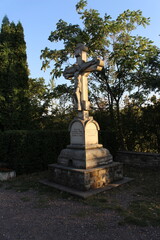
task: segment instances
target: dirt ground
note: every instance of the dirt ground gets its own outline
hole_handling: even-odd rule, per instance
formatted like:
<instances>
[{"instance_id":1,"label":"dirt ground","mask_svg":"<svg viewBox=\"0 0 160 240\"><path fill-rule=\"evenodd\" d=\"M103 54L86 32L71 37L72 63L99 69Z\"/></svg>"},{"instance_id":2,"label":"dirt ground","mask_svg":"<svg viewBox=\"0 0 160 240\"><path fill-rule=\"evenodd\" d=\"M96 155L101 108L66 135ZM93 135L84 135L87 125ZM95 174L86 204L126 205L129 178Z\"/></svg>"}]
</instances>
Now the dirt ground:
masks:
<instances>
[{"instance_id":1,"label":"dirt ground","mask_svg":"<svg viewBox=\"0 0 160 240\"><path fill-rule=\"evenodd\" d=\"M113 191L105 192L94 198L86 200L82 200L49 188L47 189L43 186L39 185L38 188L44 191L39 191L34 187L30 185L25 188L26 182L19 183L19 185L14 184L12 183L0 183L0 240L67 240L83 240L81 239L93 240L160 240L160 225L154 226L150 225L146 226L141 226L133 224L123 224L123 216L121 213L119 206L126 208L131 201L140 200L141 196L138 195L138 186L133 183ZM31 183L31 178L27 181Z\"/></svg>"}]
</instances>

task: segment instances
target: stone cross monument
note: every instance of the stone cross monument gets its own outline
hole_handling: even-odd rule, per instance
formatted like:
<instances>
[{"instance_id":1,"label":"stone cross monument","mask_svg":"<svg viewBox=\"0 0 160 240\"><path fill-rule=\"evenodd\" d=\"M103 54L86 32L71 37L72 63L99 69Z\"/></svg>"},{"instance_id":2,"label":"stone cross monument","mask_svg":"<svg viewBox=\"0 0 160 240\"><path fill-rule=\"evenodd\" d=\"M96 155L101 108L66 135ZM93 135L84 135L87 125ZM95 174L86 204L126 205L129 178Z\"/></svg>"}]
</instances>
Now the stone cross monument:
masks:
<instances>
[{"instance_id":1,"label":"stone cross monument","mask_svg":"<svg viewBox=\"0 0 160 240\"><path fill-rule=\"evenodd\" d=\"M105 186L112 182L123 178L123 169L122 164L114 162L111 153L99 143L98 138L99 124L89 115L90 103L88 100L88 81L87 79L88 75L94 71L101 71L104 65L103 61L97 58L93 58L91 61L87 61L87 54L88 48L82 44L78 44L75 50L76 63L72 66L65 69L64 72L64 77L67 79L74 79L75 88L74 89L74 105L78 113L69 125L70 137L70 145L61 151L56 164L49 165L50 176L49 179L56 184L56 187L62 189L61 187L65 186L65 191L72 192L76 190L77 195L81 195L84 192L99 188L103 190Z\"/></svg>"}]
</instances>

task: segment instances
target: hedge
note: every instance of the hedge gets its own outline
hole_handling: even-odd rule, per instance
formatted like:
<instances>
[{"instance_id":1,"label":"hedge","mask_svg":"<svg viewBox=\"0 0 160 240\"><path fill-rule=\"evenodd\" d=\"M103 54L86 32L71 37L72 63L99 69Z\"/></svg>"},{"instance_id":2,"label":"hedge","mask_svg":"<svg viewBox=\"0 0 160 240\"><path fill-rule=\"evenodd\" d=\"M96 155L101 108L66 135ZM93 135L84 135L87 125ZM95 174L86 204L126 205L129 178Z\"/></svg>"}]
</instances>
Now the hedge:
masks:
<instances>
[{"instance_id":1,"label":"hedge","mask_svg":"<svg viewBox=\"0 0 160 240\"><path fill-rule=\"evenodd\" d=\"M0 133L0 164L5 164L11 168L12 168L19 174L29 173L46 170L48 168L48 164L52 163L56 163L59 154L62 149L66 147L69 143L69 132L65 130L57 131L44 130L32 131L21 131L15 130L17 131L8 131ZM113 144L115 140L112 134L106 131L100 131L99 142L101 143L110 150L113 155L114 151L115 144Z\"/></svg>"},{"instance_id":2,"label":"hedge","mask_svg":"<svg viewBox=\"0 0 160 240\"><path fill-rule=\"evenodd\" d=\"M18 174L29 173L43 170L47 169L48 164L55 163L60 152L64 148L69 144L69 135L68 131L7 131L0 134L0 163L6 163L9 167L14 169Z\"/></svg>"}]
</instances>

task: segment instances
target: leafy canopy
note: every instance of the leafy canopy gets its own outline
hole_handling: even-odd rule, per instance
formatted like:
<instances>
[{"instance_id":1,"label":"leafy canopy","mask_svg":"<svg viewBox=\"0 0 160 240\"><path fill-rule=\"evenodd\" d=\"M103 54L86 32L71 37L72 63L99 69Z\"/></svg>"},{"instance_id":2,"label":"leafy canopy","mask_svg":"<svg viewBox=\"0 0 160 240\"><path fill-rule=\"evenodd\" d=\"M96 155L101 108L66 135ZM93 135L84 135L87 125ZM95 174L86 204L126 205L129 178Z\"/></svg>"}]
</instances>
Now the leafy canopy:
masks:
<instances>
[{"instance_id":1,"label":"leafy canopy","mask_svg":"<svg viewBox=\"0 0 160 240\"><path fill-rule=\"evenodd\" d=\"M79 15L82 22L82 28L80 25L68 23L61 19L58 22L56 26L56 30L52 31L49 37L49 40L54 43L58 42L62 42L64 47L59 50L52 50L45 48L42 52L41 58L43 59L42 69L50 68L50 63L53 62L55 66L51 70L51 74L53 78L57 78L61 76L65 65L69 65L69 59L74 57L74 51L76 44L80 42L88 46L89 50L89 56L95 57L93 56L102 57L105 61L105 66L102 72L97 74L94 74L90 83L96 92L98 87L107 98L108 104L114 106L114 103L118 107L121 99L125 92L129 92L132 97L131 92L136 90L141 96L149 91L149 87L155 85L151 80L146 84L148 78L152 79L152 75L154 75L154 65L156 68L159 75L158 65L154 62L158 60L157 56L159 49L155 46L154 46L152 41L144 37L134 34L134 31L140 26L145 27L150 23L150 19L143 16L141 10L133 11L127 10L120 14L115 20L106 14L102 17L98 11L94 9L87 9L87 0L80 0L76 5L76 10ZM152 62L152 70L147 70ZM94 79L96 83L94 86Z\"/></svg>"},{"instance_id":2,"label":"leafy canopy","mask_svg":"<svg viewBox=\"0 0 160 240\"><path fill-rule=\"evenodd\" d=\"M43 69L50 67L50 61L54 60L54 69L52 69L51 73L55 77L60 77L62 73L63 69L63 64L67 62L69 58L74 57L74 53L75 45L80 42L86 44L89 48L89 54L93 56L96 55L104 57L107 55L110 50L110 46L114 44L114 51L120 46L115 44L115 37L119 42L119 44L125 41L126 43L130 38L130 32L134 30L139 25L146 26L149 22L149 18L142 17L142 13L140 10L136 11L132 11L128 10L119 15L116 20L112 20L110 16L106 14L104 17L101 17L98 11L93 9L86 9L87 1L81 0L76 4L76 10L79 15L82 22L82 28L77 24L73 24L65 22L64 20L60 19L56 25L56 30L51 32L49 39L52 42L63 42L64 48L60 50L52 50L45 48L42 52L41 58L43 59ZM114 43L112 42L114 38Z\"/></svg>"}]
</instances>

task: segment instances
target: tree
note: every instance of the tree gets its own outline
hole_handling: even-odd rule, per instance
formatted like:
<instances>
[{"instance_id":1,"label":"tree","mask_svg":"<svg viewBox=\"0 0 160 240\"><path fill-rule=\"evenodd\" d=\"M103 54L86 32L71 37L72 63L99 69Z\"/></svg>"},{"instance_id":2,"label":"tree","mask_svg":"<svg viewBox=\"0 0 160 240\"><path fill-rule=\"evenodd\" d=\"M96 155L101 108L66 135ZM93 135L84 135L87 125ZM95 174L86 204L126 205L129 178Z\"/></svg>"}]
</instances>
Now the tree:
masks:
<instances>
[{"instance_id":1,"label":"tree","mask_svg":"<svg viewBox=\"0 0 160 240\"><path fill-rule=\"evenodd\" d=\"M159 92L160 90L160 49L157 48L155 54L151 54L148 58L146 58L143 68L141 68L139 72L140 72L141 75L139 77L143 83L144 90L145 89L151 89L152 91ZM135 77L137 77L136 75L135 73Z\"/></svg>"},{"instance_id":2,"label":"tree","mask_svg":"<svg viewBox=\"0 0 160 240\"><path fill-rule=\"evenodd\" d=\"M27 96L28 84L28 79L29 71L27 63L26 46L22 24L19 21L17 25L13 22L10 22L6 15L2 21L2 25L0 31L0 92L0 119L1 123L4 127L4 129L21 129L25 128L28 124L29 119L28 118L28 110L29 104Z\"/></svg>"},{"instance_id":3,"label":"tree","mask_svg":"<svg viewBox=\"0 0 160 240\"><path fill-rule=\"evenodd\" d=\"M43 58L43 69L50 67L50 62L54 61L54 67L51 71L53 78L57 78L61 76L63 72L64 65L69 63L69 58L74 57L74 50L77 43L81 42L87 45L89 49L89 55L92 56L103 57L105 62L105 67L100 73L94 73L92 77L90 92L91 97L96 100L97 106L100 108L105 102L110 111L114 126L118 129L120 138L123 143L123 134L120 121L120 103L126 93L132 98L138 98L141 100L144 93L146 97L150 87L143 88L146 86L146 71L142 71L142 69L147 68L150 64L149 60L157 58L158 47L154 46L152 41L144 37L132 34L136 30L138 26L146 27L149 23L149 18L145 18L140 10L134 11L126 10L114 20L106 14L102 18L98 11L93 9L87 9L87 1L81 0L76 4L76 9L82 21L82 27L76 24L69 24L61 19L57 22L57 27L55 31L51 32L49 39L52 42L63 41L64 48L60 50L52 50L45 48L42 52L41 58ZM150 71L150 78L154 73L154 71ZM97 97L97 93L100 95Z\"/></svg>"},{"instance_id":4,"label":"tree","mask_svg":"<svg viewBox=\"0 0 160 240\"><path fill-rule=\"evenodd\" d=\"M51 72L54 78L60 77L63 71L63 65L66 64L70 57L74 57L74 53L75 45L79 42L86 44L89 48L89 54L103 57L105 61L105 67L102 72L96 74L96 80L99 84L100 89L106 92L107 90L108 104L112 107L114 104L119 112L119 103L124 93L127 91L131 92L136 87L140 88L145 80L145 79L141 77L142 73L142 69L146 66L147 59L155 58L157 55L157 49L149 39L139 36L132 36L131 33L139 26L146 26L149 22L149 18L142 17L142 13L140 10L136 11L132 11L128 10L119 15L116 20L112 20L107 14L102 18L97 10L91 9L90 10L84 9L87 5L87 1L81 0L76 4L76 9L83 23L83 29L78 25L67 24L61 18L57 24L57 29L50 34L49 39L52 42L63 41L64 48L60 50L51 50L47 48L42 51L43 65L43 69L47 68L52 60L54 61L54 67ZM134 79L135 75L137 79Z\"/></svg>"},{"instance_id":5,"label":"tree","mask_svg":"<svg viewBox=\"0 0 160 240\"><path fill-rule=\"evenodd\" d=\"M38 78L32 79L34 78L29 78L29 87L27 96L29 101L30 111L29 111L31 122L30 128L44 128L45 126L44 120L46 122L47 117L50 118L48 115L50 115L49 112L51 112L53 108L53 101L52 103L53 98L52 89L48 84L48 87L45 83L45 82L44 78Z\"/></svg>"}]
</instances>

